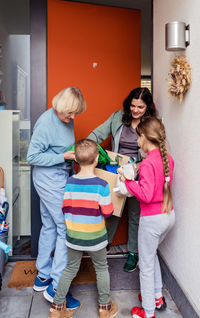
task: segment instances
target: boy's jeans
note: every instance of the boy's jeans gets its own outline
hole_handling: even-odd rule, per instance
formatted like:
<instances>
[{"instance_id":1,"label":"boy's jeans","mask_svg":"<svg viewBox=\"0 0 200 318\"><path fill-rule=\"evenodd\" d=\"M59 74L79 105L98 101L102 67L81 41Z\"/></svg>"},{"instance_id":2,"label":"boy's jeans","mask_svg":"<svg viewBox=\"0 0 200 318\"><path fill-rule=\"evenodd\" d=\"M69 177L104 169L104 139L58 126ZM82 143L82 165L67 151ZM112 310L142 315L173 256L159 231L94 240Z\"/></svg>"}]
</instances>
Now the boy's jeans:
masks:
<instances>
[{"instance_id":1,"label":"boy's jeans","mask_svg":"<svg viewBox=\"0 0 200 318\"><path fill-rule=\"evenodd\" d=\"M40 198L40 210L42 223L42 227L40 233L37 259L36 266L38 270L38 275L43 278L53 278L53 286L56 290L61 275L67 263L67 249L65 244L66 236L66 227L61 207L63 202L64 190L69 174L67 170L53 167L34 167L33 172L33 182L36 190ZM51 256L54 251L54 257Z\"/></svg>"},{"instance_id":2,"label":"boy's jeans","mask_svg":"<svg viewBox=\"0 0 200 318\"><path fill-rule=\"evenodd\" d=\"M107 259L107 254L106 247L98 251L92 252L87 251L91 258L95 269L97 278L98 300L100 304L108 304L110 301L110 278L108 270ZM69 248L67 248L68 252L68 263L61 277L56 294L54 298L54 304L60 304L64 303L66 295L73 279L76 275L79 269L83 253L83 251L80 251Z\"/></svg>"},{"instance_id":3,"label":"boy's jeans","mask_svg":"<svg viewBox=\"0 0 200 318\"><path fill-rule=\"evenodd\" d=\"M140 217L138 241L139 253L140 282L141 293L142 297L142 307L149 313L154 314L155 306L155 292L157 293L161 292L162 288L162 280L160 266L157 254L157 249L159 245L173 226L175 221L175 214L172 210L170 214L164 213L156 215Z\"/></svg>"}]
</instances>

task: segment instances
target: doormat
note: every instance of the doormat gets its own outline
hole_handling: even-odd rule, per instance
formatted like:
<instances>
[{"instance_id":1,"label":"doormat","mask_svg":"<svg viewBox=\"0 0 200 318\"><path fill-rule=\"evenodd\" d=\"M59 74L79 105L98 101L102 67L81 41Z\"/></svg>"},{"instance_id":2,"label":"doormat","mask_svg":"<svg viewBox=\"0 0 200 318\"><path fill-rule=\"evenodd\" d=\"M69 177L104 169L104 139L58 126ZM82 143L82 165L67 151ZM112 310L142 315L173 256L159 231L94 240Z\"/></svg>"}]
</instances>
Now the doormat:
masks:
<instances>
[{"instance_id":1,"label":"doormat","mask_svg":"<svg viewBox=\"0 0 200 318\"><path fill-rule=\"evenodd\" d=\"M116 255L123 254L121 255L128 254L127 245L128 244L125 244L121 245L111 245L109 250L107 254L110 255Z\"/></svg>"},{"instance_id":2,"label":"doormat","mask_svg":"<svg viewBox=\"0 0 200 318\"><path fill-rule=\"evenodd\" d=\"M13 269L10 280L7 287L12 288L20 289L26 287L30 287L34 285L34 281L36 276L37 276L36 261L17 261Z\"/></svg>"},{"instance_id":3,"label":"doormat","mask_svg":"<svg viewBox=\"0 0 200 318\"><path fill-rule=\"evenodd\" d=\"M26 287L31 287L34 285L35 277L37 276L36 261L17 261L13 269L10 280L8 284L9 289L10 288L14 288L19 289ZM81 265L79 271L77 275L72 282L72 284L95 284L96 282L96 275L92 262L90 258L83 258L81 262Z\"/></svg>"},{"instance_id":4,"label":"doormat","mask_svg":"<svg viewBox=\"0 0 200 318\"><path fill-rule=\"evenodd\" d=\"M72 282L72 284L95 284L96 282L96 273L94 269L93 264L90 258L82 258L82 259L79 271L77 275Z\"/></svg>"}]
</instances>

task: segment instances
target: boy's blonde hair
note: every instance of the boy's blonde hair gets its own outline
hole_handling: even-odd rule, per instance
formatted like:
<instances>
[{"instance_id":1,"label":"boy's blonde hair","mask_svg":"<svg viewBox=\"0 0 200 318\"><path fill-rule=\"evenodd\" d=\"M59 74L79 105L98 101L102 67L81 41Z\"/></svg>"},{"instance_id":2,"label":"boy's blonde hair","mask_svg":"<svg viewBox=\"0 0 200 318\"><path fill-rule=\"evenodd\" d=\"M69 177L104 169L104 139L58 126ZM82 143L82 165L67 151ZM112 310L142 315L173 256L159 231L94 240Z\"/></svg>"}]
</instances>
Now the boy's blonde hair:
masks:
<instances>
[{"instance_id":1,"label":"boy's blonde hair","mask_svg":"<svg viewBox=\"0 0 200 318\"><path fill-rule=\"evenodd\" d=\"M97 144L95 141L88 139L83 139L79 141L78 141L75 146L75 154L76 160L79 164L80 165L89 165L93 164L98 154L99 153Z\"/></svg>"},{"instance_id":2,"label":"boy's blonde hair","mask_svg":"<svg viewBox=\"0 0 200 318\"><path fill-rule=\"evenodd\" d=\"M52 101L52 105L54 109L55 110L59 113L63 113L66 114L71 112L75 112L79 114L85 111L86 107L86 104L83 96L79 88L73 87L68 87L59 92L53 99Z\"/></svg>"},{"instance_id":3,"label":"boy's blonde hair","mask_svg":"<svg viewBox=\"0 0 200 318\"><path fill-rule=\"evenodd\" d=\"M140 122L136 129L137 134L140 136L143 134L147 139L155 145L158 146L160 151L163 164L164 175L166 179L166 177L170 177L169 162L167 149L166 142L166 137L165 128L161 120L158 119L154 117L148 117L143 117ZM165 179L163 191L163 198L162 211L165 212L170 213L172 205L172 194L170 185L169 181Z\"/></svg>"}]
</instances>

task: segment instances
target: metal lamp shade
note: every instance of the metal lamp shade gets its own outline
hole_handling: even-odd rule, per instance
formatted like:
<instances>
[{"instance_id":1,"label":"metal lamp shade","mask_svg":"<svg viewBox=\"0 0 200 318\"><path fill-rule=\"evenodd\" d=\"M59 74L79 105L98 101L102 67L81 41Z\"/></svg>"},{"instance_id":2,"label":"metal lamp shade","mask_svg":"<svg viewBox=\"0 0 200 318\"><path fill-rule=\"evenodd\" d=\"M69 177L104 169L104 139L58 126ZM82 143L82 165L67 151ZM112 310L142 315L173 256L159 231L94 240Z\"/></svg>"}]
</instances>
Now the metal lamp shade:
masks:
<instances>
[{"instance_id":1,"label":"metal lamp shade","mask_svg":"<svg viewBox=\"0 0 200 318\"><path fill-rule=\"evenodd\" d=\"M165 49L168 51L174 51L185 50L186 48L189 44L189 26L185 26L187 25L183 22L179 22L176 21L168 23L165 26Z\"/></svg>"}]
</instances>

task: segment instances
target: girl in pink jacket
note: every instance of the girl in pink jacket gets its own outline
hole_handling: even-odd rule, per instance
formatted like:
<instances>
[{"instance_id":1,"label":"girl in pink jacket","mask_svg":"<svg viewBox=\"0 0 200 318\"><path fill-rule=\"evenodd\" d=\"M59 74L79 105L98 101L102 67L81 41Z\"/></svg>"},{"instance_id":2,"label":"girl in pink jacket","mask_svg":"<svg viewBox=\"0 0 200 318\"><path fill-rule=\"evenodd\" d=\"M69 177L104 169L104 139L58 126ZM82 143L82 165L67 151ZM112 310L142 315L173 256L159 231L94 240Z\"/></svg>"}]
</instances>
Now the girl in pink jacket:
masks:
<instances>
[{"instance_id":1,"label":"girl in pink jacket","mask_svg":"<svg viewBox=\"0 0 200 318\"><path fill-rule=\"evenodd\" d=\"M157 248L174 224L175 218L172 201L172 194L171 192L174 164L172 157L167 153L165 129L163 124L159 119L150 117L145 117L136 128L138 139L138 144L147 155L140 165L139 170L139 179L138 183L133 180L124 180L127 190L136 197L140 204L141 209L138 238L139 250L140 284L141 292L138 297L142 302L142 308L136 307L132 307L132 318L155 318L155 308L161 310L166 308L166 303L162 293L162 280L159 261L157 254Z\"/></svg>"}]
</instances>

